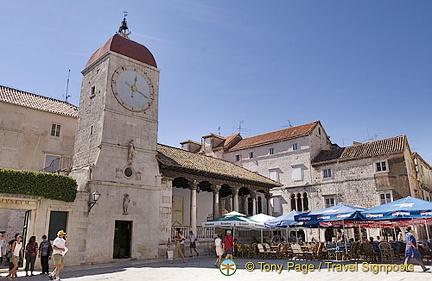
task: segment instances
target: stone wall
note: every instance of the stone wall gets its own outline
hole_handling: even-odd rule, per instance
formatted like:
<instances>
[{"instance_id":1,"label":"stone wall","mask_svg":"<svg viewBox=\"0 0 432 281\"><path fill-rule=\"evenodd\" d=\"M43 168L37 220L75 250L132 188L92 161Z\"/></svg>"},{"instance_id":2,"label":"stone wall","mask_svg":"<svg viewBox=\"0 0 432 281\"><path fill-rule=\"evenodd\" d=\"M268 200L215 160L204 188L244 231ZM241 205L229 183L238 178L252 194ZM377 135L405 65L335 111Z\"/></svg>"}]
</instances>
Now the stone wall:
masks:
<instances>
[{"instance_id":1,"label":"stone wall","mask_svg":"<svg viewBox=\"0 0 432 281\"><path fill-rule=\"evenodd\" d=\"M16 210L0 209L0 232L4 232L6 233L11 237L17 233L22 234L23 230L25 215L26 210Z\"/></svg>"},{"instance_id":2,"label":"stone wall","mask_svg":"<svg viewBox=\"0 0 432 281\"><path fill-rule=\"evenodd\" d=\"M45 155L49 154L67 158L72 157L76 127L76 118L46 112L0 102L0 110L2 114L0 121L0 167L38 171L42 170L45 166ZM51 128L53 123L61 125L60 137L51 136Z\"/></svg>"}]
</instances>

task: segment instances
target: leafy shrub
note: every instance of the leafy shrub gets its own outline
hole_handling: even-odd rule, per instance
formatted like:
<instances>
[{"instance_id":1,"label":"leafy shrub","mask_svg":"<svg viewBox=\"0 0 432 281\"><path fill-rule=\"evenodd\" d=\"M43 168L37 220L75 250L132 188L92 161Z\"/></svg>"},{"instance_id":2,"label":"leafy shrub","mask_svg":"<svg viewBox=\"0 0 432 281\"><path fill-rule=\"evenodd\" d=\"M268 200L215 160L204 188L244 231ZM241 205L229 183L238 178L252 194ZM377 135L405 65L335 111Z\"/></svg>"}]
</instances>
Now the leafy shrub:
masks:
<instances>
[{"instance_id":1,"label":"leafy shrub","mask_svg":"<svg viewBox=\"0 0 432 281\"><path fill-rule=\"evenodd\" d=\"M17 170L0 168L0 193L17 194L40 196L49 199L53 199L68 202L73 202L75 199L77 191L77 185L76 180L66 176L50 173L29 171L25 170Z\"/></svg>"}]
</instances>

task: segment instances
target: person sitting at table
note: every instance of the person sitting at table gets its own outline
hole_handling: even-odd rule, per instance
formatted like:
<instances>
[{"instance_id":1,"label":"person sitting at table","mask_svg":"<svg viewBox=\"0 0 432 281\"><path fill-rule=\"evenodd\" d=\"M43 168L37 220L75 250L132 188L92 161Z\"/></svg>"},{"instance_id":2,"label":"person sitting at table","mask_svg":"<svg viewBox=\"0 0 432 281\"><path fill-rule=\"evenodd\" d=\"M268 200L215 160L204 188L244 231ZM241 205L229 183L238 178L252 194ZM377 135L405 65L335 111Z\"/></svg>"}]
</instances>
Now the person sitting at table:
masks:
<instances>
[{"instance_id":1,"label":"person sitting at table","mask_svg":"<svg viewBox=\"0 0 432 281\"><path fill-rule=\"evenodd\" d=\"M426 255L430 255L432 254L432 250L431 249L427 243L423 243L419 241L418 243L418 247L420 252Z\"/></svg>"},{"instance_id":2,"label":"person sitting at table","mask_svg":"<svg viewBox=\"0 0 432 281\"><path fill-rule=\"evenodd\" d=\"M379 247L377 242L375 242L373 237L371 236L369 240L370 240L369 242L373 247L373 249L375 253L379 253Z\"/></svg>"},{"instance_id":3,"label":"person sitting at table","mask_svg":"<svg viewBox=\"0 0 432 281\"><path fill-rule=\"evenodd\" d=\"M339 242L342 242L342 244L345 240L345 235L342 230L338 229L337 232L337 236L336 240Z\"/></svg>"}]
</instances>

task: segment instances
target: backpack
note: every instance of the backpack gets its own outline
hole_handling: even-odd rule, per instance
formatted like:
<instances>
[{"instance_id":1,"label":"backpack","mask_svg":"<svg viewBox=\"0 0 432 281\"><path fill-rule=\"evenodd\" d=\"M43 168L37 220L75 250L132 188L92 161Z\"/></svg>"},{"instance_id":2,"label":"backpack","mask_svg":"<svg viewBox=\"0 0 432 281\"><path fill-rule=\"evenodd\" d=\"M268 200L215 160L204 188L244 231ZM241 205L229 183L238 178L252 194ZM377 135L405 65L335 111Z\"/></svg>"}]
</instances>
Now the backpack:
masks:
<instances>
[{"instance_id":1,"label":"backpack","mask_svg":"<svg viewBox=\"0 0 432 281\"><path fill-rule=\"evenodd\" d=\"M46 241L41 242L39 250L40 250L41 256L51 256L53 251L50 242L48 240L44 240Z\"/></svg>"}]
</instances>

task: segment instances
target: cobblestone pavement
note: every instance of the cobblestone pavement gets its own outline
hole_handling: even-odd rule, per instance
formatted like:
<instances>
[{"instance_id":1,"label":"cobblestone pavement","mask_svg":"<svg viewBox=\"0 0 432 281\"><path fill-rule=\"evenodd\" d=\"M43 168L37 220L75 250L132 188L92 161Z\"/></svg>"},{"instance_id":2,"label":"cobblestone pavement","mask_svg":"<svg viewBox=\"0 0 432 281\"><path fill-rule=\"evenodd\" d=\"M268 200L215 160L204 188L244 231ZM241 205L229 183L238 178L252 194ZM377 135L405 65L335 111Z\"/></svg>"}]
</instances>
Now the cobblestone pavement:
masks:
<instances>
[{"instance_id":1,"label":"cobblestone pavement","mask_svg":"<svg viewBox=\"0 0 432 281\"><path fill-rule=\"evenodd\" d=\"M220 270L213 265L215 259L211 257L200 257L188 258L187 263L182 263L179 259L175 264L171 264L166 260L136 261L121 261L107 264L89 265L74 267L66 267L62 272L62 280L72 280L83 281L92 280L96 281L101 280L141 280L145 281L160 280L174 281L183 280L191 281L200 280L208 281L219 280L245 280L249 281L262 280L276 281L281 280L311 280L330 281L339 280L392 281L402 280L419 281L432 280L432 273L422 271L419 265L414 265L414 272L406 272L394 271L399 263L394 263L390 266L379 263L381 267L368 263L362 264L362 261L341 262L333 261L322 262L316 261L269 260L245 259L236 259L237 271L231 276L224 276ZM45 275L39 275L32 277L23 277L24 272L19 272L18 280L27 281L46 281L50 279ZM6 280L5 273L1 273L1 280ZM392 270L386 274L385 269ZM378 273L372 273L375 269Z\"/></svg>"}]
</instances>

